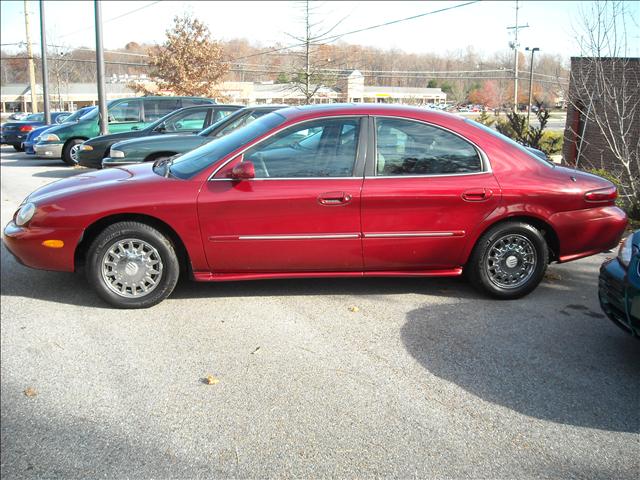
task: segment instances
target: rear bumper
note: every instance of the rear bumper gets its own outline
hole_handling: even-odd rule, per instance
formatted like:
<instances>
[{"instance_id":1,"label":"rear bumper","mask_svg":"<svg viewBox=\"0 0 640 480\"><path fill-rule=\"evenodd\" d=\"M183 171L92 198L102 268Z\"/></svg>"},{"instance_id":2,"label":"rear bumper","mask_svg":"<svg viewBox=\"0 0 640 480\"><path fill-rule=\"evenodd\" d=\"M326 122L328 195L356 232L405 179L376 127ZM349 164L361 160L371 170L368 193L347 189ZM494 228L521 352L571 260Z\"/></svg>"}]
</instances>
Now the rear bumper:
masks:
<instances>
[{"instance_id":1,"label":"rear bumper","mask_svg":"<svg viewBox=\"0 0 640 480\"><path fill-rule=\"evenodd\" d=\"M614 323L626 332L640 338L640 319L635 314L639 307L635 304L640 302L640 292L633 288L627 280L627 272L618 261L617 259L612 259L603 263L600 269L599 282L599 299L602 310Z\"/></svg>"},{"instance_id":2,"label":"rear bumper","mask_svg":"<svg viewBox=\"0 0 640 480\"><path fill-rule=\"evenodd\" d=\"M2 240L9 251L21 264L31 268L47 270L73 272L75 250L82 236L82 230L70 229L36 228L30 228L18 227L12 220L4 229ZM63 248L50 248L43 246L44 240L62 240L64 244Z\"/></svg>"},{"instance_id":3,"label":"rear bumper","mask_svg":"<svg viewBox=\"0 0 640 480\"><path fill-rule=\"evenodd\" d=\"M2 139L1 143L11 145L16 145L20 146L26 139L29 133L29 132L22 134L12 132L10 133L2 133Z\"/></svg>"},{"instance_id":4,"label":"rear bumper","mask_svg":"<svg viewBox=\"0 0 640 480\"><path fill-rule=\"evenodd\" d=\"M39 157L48 158L61 158L63 145L62 143L53 143L51 144L38 144L34 145L35 155Z\"/></svg>"},{"instance_id":5,"label":"rear bumper","mask_svg":"<svg viewBox=\"0 0 640 480\"><path fill-rule=\"evenodd\" d=\"M578 259L612 249L618 245L627 225L627 216L620 208L610 206L563 212L552 215L549 220L560 240L559 262L565 262Z\"/></svg>"}]
</instances>

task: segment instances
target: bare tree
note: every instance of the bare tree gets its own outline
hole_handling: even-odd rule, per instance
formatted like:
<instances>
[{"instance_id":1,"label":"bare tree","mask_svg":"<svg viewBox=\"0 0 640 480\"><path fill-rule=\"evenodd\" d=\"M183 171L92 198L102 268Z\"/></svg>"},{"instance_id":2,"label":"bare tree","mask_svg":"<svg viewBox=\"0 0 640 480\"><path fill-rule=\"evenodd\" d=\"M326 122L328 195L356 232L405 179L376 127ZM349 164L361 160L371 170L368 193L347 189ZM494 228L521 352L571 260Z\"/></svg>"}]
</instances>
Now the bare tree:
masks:
<instances>
[{"instance_id":1,"label":"bare tree","mask_svg":"<svg viewBox=\"0 0 640 480\"><path fill-rule=\"evenodd\" d=\"M598 1L589 4L589 8L581 12L581 24L576 36L583 56L572 62L568 102L581 115L580 131L571 133L578 139L576 164L583 162L592 167L599 167L598 148L590 143L586 130L595 126L595 130L604 139L605 147L610 153L609 158L614 158L614 165L607 165L610 174L618 180L620 192L630 207L630 212L640 212L640 137L638 131L640 120L640 72L638 58L628 58L627 27L638 28L637 20L631 17L623 1ZM606 154L601 149L599 157Z\"/></svg>"},{"instance_id":2,"label":"bare tree","mask_svg":"<svg viewBox=\"0 0 640 480\"><path fill-rule=\"evenodd\" d=\"M337 75L333 75L324 70L327 64L331 62L331 58L322 58L323 49L319 47L323 38L333 31L344 19L341 20L326 30L322 21L317 21L318 11L318 6L311 4L310 0L304 0L301 5L302 11L302 21L304 28L304 35L299 36L287 34L302 45L302 67L298 66L292 73L295 89L302 93L305 98L305 103L309 105L323 86L335 83Z\"/></svg>"}]
</instances>

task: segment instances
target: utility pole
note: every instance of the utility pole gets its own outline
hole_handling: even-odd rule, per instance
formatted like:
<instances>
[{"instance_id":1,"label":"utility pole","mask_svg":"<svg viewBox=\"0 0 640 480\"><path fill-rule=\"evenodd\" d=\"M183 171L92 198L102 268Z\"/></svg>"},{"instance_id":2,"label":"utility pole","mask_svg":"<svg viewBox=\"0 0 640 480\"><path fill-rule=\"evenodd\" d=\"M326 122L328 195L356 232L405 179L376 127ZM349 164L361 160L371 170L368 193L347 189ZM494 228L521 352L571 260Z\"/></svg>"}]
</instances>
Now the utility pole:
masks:
<instances>
[{"instance_id":1,"label":"utility pole","mask_svg":"<svg viewBox=\"0 0 640 480\"><path fill-rule=\"evenodd\" d=\"M527 121L527 125L529 125L531 108L533 79L533 69L534 53L540 49L537 47L532 48L526 47L525 51L531 51L530 73L529 82L529 95L528 102Z\"/></svg>"},{"instance_id":2,"label":"utility pole","mask_svg":"<svg viewBox=\"0 0 640 480\"><path fill-rule=\"evenodd\" d=\"M44 1L40 0L40 13L41 47L43 90L43 101L45 120L45 124L51 124L51 119L48 89L48 71L47 56L46 33L45 22Z\"/></svg>"},{"instance_id":3,"label":"utility pole","mask_svg":"<svg viewBox=\"0 0 640 480\"><path fill-rule=\"evenodd\" d=\"M37 97L35 73L35 68L32 49L30 30L30 20L27 0L24 0L24 9L26 33L26 41L28 61L29 76L31 96L32 114L38 111Z\"/></svg>"},{"instance_id":4,"label":"utility pole","mask_svg":"<svg viewBox=\"0 0 640 480\"><path fill-rule=\"evenodd\" d=\"M511 27L507 27L508 30L513 29L515 36L514 42L511 42L510 46L514 49L514 92L514 112L518 112L518 67L519 59L518 50L519 44L518 39L519 29L526 28L530 25L519 25L518 20L518 15L519 7L518 0L516 0L516 19L515 26Z\"/></svg>"},{"instance_id":5,"label":"utility pole","mask_svg":"<svg viewBox=\"0 0 640 480\"><path fill-rule=\"evenodd\" d=\"M97 78L98 94L99 118L100 134L104 135L108 134L108 115L105 92L104 71L104 57L102 35L101 2L98 0L94 0L95 14L96 53Z\"/></svg>"}]
</instances>

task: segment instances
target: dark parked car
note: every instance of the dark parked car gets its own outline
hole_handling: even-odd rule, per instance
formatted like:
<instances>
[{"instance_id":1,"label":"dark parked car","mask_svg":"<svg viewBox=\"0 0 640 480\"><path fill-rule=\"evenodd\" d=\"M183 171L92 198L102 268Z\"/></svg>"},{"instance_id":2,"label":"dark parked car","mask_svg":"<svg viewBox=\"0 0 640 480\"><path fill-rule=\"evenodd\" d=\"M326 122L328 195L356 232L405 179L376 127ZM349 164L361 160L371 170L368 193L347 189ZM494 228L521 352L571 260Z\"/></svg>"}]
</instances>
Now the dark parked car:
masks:
<instances>
[{"instance_id":1,"label":"dark parked car","mask_svg":"<svg viewBox=\"0 0 640 480\"><path fill-rule=\"evenodd\" d=\"M23 151L22 143L26 140L28 134L36 128L45 125L44 117L44 113L37 113L26 116L25 120L8 122L2 125L0 135L0 143L12 145L16 151ZM72 113L68 112L51 112L51 119L52 125L59 124Z\"/></svg>"},{"instance_id":2,"label":"dark parked car","mask_svg":"<svg viewBox=\"0 0 640 480\"><path fill-rule=\"evenodd\" d=\"M31 131L22 145L25 153L29 155L35 155L34 145L38 142L39 136L55 125L51 124L39 127ZM62 124L67 123L72 123L78 121L83 116L92 110L98 108L94 106L89 106L81 108L67 117L63 118Z\"/></svg>"},{"instance_id":3,"label":"dark parked car","mask_svg":"<svg viewBox=\"0 0 640 480\"><path fill-rule=\"evenodd\" d=\"M625 238L620 247L616 258L605 261L601 267L599 279L599 298L602 309L612 321L626 332L640 338L640 229Z\"/></svg>"},{"instance_id":4,"label":"dark parked car","mask_svg":"<svg viewBox=\"0 0 640 480\"><path fill-rule=\"evenodd\" d=\"M79 165L91 168L101 168L103 158L107 156L112 145L123 140L168 134L186 135L198 133L207 127L218 122L243 107L239 105L231 105L211 104L205 105L181 108L166 115L150 125L140 130L135 130L95 137L84 142L80 147L78 158Z\"/></svg>"},{"instance_id":5,"label":"dark parked car","mask_svg":"<svg viewBox=\"0 0 640 480\"><path fill-rule=\"evenodd\" d=\"M77 175L41 187L24 200L4 230L4 244L24 265L45 270L85 271L89 283L107 303L123 308L151 307L170 295L180 275L189 275L197 281L219 281L317 277L451 277L466 274L475 287L498 299L516 299L532 292L543 278L548 262L565 262L592 255L617 245L628 223L625 213L615 206L617 187L602 177L550 164L494 130L458 116L419 108L363 104L294 107L275 111L177 158Z\"/></svg>"},{"instance_id":6,"label":"dark parked car","mask_svg":"<svg viewBox=\"0 0 640 480\"><path fill-rule=\"evenodd\" d=\"M170 135L165 135L161 137L147 137L119 142L112 146L109 156L103 160L102 167L119 166L157 160L188 152L215 139L226 135L231 132L252 122L262 116L285 107L281 105L264 105L242 108L215 124L195 135L184 136Z\"/></svg>"}]
</instances>

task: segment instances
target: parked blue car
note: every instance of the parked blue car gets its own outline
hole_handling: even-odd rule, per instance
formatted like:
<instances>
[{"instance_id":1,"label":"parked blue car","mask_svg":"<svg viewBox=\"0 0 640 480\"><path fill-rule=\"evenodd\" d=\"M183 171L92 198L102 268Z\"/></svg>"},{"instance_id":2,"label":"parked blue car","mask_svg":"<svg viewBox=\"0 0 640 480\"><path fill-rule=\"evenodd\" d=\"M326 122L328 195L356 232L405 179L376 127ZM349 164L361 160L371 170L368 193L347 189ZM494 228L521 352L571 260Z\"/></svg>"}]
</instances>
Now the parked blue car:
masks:
<instances>
[{"instance_id":1,"label":"parked blue car","mask_svg":"<svg viewBox=\"0 0 640 480\"><path fill-rule=\"evenodd\" d=\"M621 244L617 257L606 261L601 265L599 280L599 298L602 309L612 321L626 332L640 339L640 229L625 238Z\"/></svg>"},{"instance_id":2,"label":"parked blue car","mask_svg":"<svg viewBox=\"0 0 640 480\"><path fill-rule=\"evenodd\" d=\"M52 127L62 123L66 123L75 122L90 111L98 107L94 106L80 108L80 109L66 117L62 117L62 121L57 123L41 126L31 131L27 136L26 140L22 143L22 147L25 153L29 155L35 155L34 146L38 137Z\"/></svg>"},{"instance_id":3,"label":"parked blue car","mask_svg":"<svg viewBox=\"0 0 640 480\"><path fill-rule=\"evenodd\" d=\"M40 126L44 126L44 113L35 113L27 116L24 120L8 122L1 125L0 136L0 143L12 145L16 151L22 151L22 144L26 139L29 132ZM64 119L70 115L70 112L52 112L51 115L52 126L61 123Z\"/></svg>"}]
</instances>

